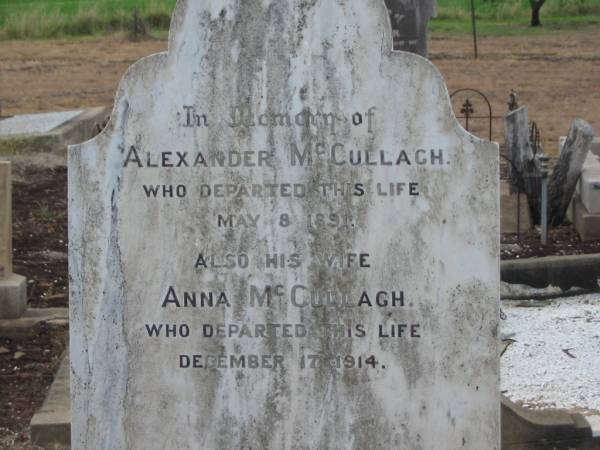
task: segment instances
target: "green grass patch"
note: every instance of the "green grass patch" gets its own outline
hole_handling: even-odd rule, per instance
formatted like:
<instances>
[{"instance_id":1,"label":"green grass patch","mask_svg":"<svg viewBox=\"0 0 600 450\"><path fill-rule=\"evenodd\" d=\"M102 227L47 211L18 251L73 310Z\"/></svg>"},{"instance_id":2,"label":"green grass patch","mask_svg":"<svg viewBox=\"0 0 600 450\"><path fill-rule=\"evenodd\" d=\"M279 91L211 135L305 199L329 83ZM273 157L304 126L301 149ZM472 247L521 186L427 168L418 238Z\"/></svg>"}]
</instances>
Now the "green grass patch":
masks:
<instances>
[{"instance_id":1,"label":"green grass patch","mask_svg":"<svg viewBox=\"0 0 600 450\"><path fill-rule=\"evenodd\" d=\"M133 14L136 9L139 15L148 28L160 30L168 29L172 12L177 0L97 0L93 1L67 0L0 0L0 39L32 39L90 35L129 30L133 27Z\"/></svg>"},{"instance_id":2,"label":"green grass patch","mask_svg":"<svg viewBox=\"0 0 600 450\"><path fill-rule=\"evenodd\" d=\"M475 9L479 34L492 36L539 35L562 30L573 30L588 27L597 27L600 22L600 0L547 0L541 11L542 27L530 27L531 11L529 0L475 0ZM471 0L438 0L438 17L429 24L433 32L470 33L472 29L471 16Z\"/></svg>"},{"instance_id":3,"label":"green grass patch","mask_svg":"<svg viewBox=\"0 0 600 450\"><path fill-rule=\"evenodd\" d=\"M137 9L140 17L149 29L163 35L168 28L176 0L0 0L0 39L34 39L92 35L131 30L133 21L133 11ZM475 0L479 32L484 35L503 35L536 34L562 29L573 29L590 24L595 26L600 23L600 0L548 0L542 10L542 30L529 27L530 13L529 0ZM467 33L471 31L471 0L438 0L438 18L431 22L432 31Z\"/></svg>"}]
</instances>

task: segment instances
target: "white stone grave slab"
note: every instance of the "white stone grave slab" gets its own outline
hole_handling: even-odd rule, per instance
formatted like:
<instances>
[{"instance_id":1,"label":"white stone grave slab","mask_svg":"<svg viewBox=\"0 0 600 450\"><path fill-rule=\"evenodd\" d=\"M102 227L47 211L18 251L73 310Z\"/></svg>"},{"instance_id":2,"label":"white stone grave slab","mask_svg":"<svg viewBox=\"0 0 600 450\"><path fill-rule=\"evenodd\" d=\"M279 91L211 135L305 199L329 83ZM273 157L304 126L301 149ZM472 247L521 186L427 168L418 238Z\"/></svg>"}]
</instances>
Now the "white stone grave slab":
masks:
<instances>
[{"instance_id":1,"label":"white stone grave slab","mask_svg":"<svg viewBox=\"0 0 600 450\"><path fill-rule=\"evenodd\" d=\"M148 57L135 64L122 80L109 126L95 140L69 149L72 407L72 444L74 449L376 449L500 449L499 354L497 335L499 312L499 228L498 147L465 133L453 116L447 90L439 71L427 60L408 53L392 54L390 24L384 1L302 0L179 1L174 15L168 53Z\"/></svg>"},{"instance_id":2,"label":"white stone grave slab","mask_svg":"<svg viewBox=\"0 0 600 450\"><path fill-rule=\"evenodd\" d=\"M73 119L83 113L83 110L77 110L73 111L57 112L22 115L0 120L0 136L24 135L33 134L40 134L47 133Z\"/></svg>"}]
</instances>

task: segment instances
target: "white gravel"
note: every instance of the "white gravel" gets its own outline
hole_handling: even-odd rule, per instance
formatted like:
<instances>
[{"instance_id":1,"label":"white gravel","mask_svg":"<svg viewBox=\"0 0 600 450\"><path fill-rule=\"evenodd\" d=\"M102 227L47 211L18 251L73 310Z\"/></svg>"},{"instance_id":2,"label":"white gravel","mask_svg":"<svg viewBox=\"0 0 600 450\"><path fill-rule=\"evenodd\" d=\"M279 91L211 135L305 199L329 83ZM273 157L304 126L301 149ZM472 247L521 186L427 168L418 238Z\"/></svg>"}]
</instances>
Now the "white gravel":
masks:
<instances>
[{"instance_id":1,"label":"white gravel","mask_svg":"<svg viewBox=\"0 0 600 450\"><path fill-rule=\"evenodd\" d=\"M574 297L553 299L547 307L519 307L519 302L503 301L503 310L507 317L501 324L501 335L511 337L516 341L508 347L501 360L501 383L503 393L512 400L526 407L533 409L559 408L588 415L600 414L600 293Z\"/></svg>"}]
</instances>

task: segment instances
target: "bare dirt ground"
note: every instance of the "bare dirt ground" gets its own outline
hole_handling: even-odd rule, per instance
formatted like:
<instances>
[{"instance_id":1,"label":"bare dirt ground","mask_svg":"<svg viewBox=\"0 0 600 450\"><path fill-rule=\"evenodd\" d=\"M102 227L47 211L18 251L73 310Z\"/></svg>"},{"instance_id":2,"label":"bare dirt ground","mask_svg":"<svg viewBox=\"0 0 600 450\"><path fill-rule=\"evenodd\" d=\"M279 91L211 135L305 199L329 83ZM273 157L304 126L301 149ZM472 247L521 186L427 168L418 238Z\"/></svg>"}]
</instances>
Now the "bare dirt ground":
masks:
<instances>
[{"instance_id":1,"label":"bare dirt ground","mask_svg":"<svg viewBox=\"0 0 600 450\"><path fill-rule=\"evenodd\" d=\"M519 93L521 103L529 107L530 117L540 126L545 150L556 155L558 137L567 133L573 118L582 117L600 130L600 33L587 29L580 31L558 31L539 37L495 37L481 38L479 42L480 59L473 60L471 37L461 35L434 35L431 44L430 57L444 75L450 91L465 88L475 88L485 93L492 103L494 114L501 117L507 110L508 95L513 88ZM139 42L130 42L121 37L108 37L77 41L28 41L0 42L0 100L3 104L3 115L60 110L92 106L111 105L119 80L129 65L143 56L166 50L166 40L150 40ZM494 140L502 141L503 119L494 120ZM485 121L474 122L476 132L487 137ZM475 103L476 113L482 113L481 104Z\"/></svg>"}]
</instances>

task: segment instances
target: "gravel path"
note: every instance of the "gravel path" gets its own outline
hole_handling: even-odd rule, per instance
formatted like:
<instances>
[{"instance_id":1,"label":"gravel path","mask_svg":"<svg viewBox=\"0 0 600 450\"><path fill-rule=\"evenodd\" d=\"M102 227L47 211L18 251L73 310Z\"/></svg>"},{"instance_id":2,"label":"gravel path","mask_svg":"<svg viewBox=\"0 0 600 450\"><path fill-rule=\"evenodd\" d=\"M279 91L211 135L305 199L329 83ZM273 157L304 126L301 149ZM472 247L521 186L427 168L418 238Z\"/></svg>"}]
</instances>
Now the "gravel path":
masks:
<instances>
[{"instance_id":1,"label":"gravel path","mask_svg":"<svg viewBox=\"0 0 600 450\"><path fill-rule=\"evenodd\" d=\"M510 337L515 340L507 349L501 360L501 383L503 393L512 400L532 409L561 408L589 415L600 415L600 293L552 300L546 307L521 307L519 302L503 301L503 310L507 317L501 324L501 332L504 337Z\"/></svg>"}]
</instances>

